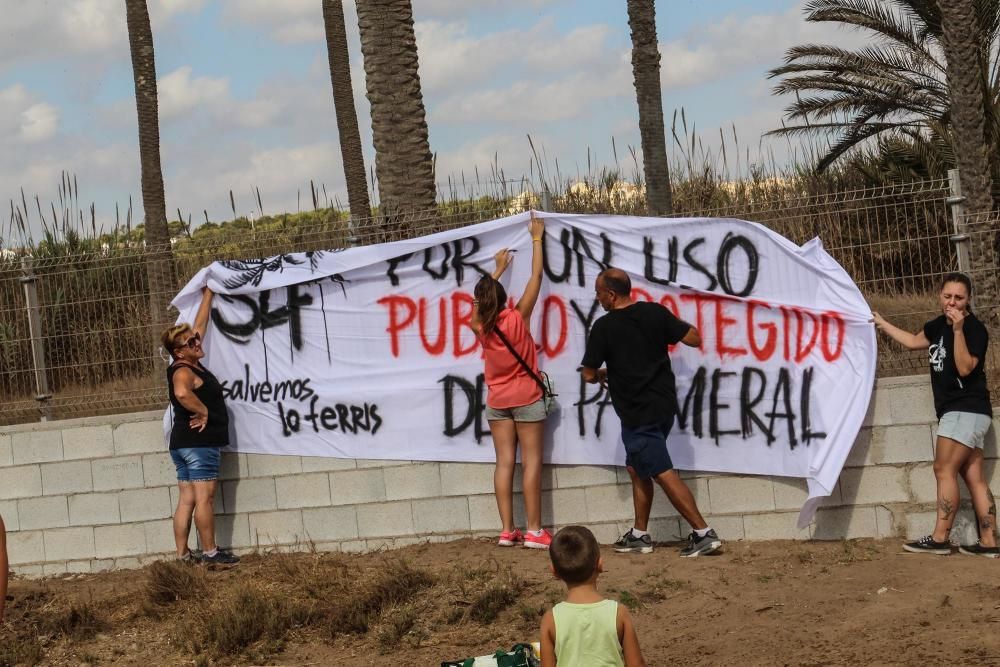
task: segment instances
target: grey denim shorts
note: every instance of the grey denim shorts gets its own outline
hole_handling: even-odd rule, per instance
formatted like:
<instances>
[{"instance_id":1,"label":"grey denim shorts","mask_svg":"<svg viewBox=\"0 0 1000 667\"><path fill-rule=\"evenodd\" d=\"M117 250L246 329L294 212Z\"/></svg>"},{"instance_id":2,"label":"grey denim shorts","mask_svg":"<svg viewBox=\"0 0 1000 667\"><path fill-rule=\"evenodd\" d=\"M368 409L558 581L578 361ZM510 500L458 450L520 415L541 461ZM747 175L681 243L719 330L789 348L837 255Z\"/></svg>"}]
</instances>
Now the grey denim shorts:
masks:
<instances>
[{"instance_id":1,"label":"grey denim shorts","mask_svg":"<svg viewBox=\"0 0 1000 667\"><path fill-rule=\"evenodd\" d=\"M984 448L984 439L992 423L992 417L976 413L952 411L944 414L940 419L937 431L938 436L952 439L971 448Z\"/></svg>"},{"instance_id":2,"label":"grey denim shorts","mask_svg":"<svg viewBox=\"0 0 1000 667\"><path fill-rule=\"evenodd\" d=\"M535 402L527 405L510 408L495 408L487 406L485 412L487 421L508 420L512 420L516 422L537 422L546 420L546 412L544 403L544 399L540 399Z\"/></svg>"}]
</instances>

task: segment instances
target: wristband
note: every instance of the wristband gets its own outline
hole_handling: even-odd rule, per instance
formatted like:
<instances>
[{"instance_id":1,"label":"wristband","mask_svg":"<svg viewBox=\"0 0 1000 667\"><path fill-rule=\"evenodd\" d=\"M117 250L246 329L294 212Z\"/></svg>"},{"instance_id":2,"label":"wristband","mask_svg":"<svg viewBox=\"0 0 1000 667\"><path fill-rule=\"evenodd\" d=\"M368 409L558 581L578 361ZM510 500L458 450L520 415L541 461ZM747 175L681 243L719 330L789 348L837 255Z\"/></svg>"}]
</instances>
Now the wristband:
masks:
<instances>
[{"instance_id":1,"label":"wristband","mask_svg":"<svg viewBox=\"0 0 1000 667\"><path fill-rule=\"evenodd\" d=\"M532 241L535 242L542 242L542 239L540 238L533 238Z\"/></svg>"}]
</instances>

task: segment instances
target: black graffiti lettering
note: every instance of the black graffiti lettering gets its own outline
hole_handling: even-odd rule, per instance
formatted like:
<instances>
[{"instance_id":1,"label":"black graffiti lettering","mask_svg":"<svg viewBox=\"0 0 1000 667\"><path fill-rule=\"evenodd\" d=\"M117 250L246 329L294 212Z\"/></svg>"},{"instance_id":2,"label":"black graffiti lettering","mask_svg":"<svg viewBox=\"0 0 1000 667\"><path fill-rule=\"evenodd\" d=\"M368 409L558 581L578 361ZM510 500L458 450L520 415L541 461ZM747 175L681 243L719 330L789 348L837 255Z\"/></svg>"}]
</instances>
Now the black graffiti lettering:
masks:
<instances>
[{"instance_id":1,"label":"black graffiti lettering","mask_svg":"<svg viewBox=\"0 0 1000 667\"><path fill-rule=\"evenodd\" d=\"M803 442L808 445L812 439L825 439L827 435L825 432L816 431L812 431L811 426L810 412L811 386L814 369L810 367L803 372L803 383L800 400L801 430L801 438Z\"/></svg>"},{"instance_id":2,"label":"black graffiti lettering","mask_svg":"<svg viewBox=\"0 0 1000 667\"><path fill-rule=\"evenodd\" d=\"M466 260L480 250L480 244L477 238L473 236L453 241L454 253L452 264L455 274L457 286L463 285L464 279L464 268L467 267L474 271L476 281L481 275L491 275L477 264ZM471 246L468 252L464 251L465 241L470 242Z\"/></svg>"},{"instance_id":3,"label":"black graffiti lettering","mask_svg":"<svg viewBox=\"0 0 1000 667\"><path fill-rule=\"evenodd\" d=\"M574 256L576 261L576 281L579 286L585 286L585 275L584 270L585 262L589 261L597 265L602 271L611 265L612 255L612 248L610 239L603 233L599 234L601 241L601 257L598 258L583 232L575 228L571 230L563 229L560 234L559 243L562 250L562 267L559 274L552 270L548 260L549 253L545 247L543 255L543 267L550 281L554 283L569 282L573 269L573 262Z\"/></svg>"},{"instance_id":4,"label":"black graffiti lettering","mask_svg":"<svg viewBox=\"0 0 1000 667\"><path fill-rule=\"evenodd\" d=\"M562 250L562 267L561 272L557 273L552 269L549 260L552 255L546 250L543 254L543 267L546 275L551 283L562 283L568 281L572 266L571 263L570 230L565 228L560 231L560 240L559 245Z\"/></svg>"},{"instance_id":5,"label":"black graffiti lettering","mask_svg":"<svg viewBox=\"0 0 1000 667\"><path fill-rule=\"evenodd\" d=\"M399 265L411 258L414 253L407 253L387 260L388 267L387 268L386 274L389 279L392 286L396 287L401 283L396 271Z\"/></svg>"},{"instance_id":6,"label":"black graffiti lettering","mask_svg":"<svg viewBox=\"0 0 1000 667\"><path fill-rule=\"evenodd\" d=\"M668 271L672 274L672 278L661 278L656 276L654 265L654 256L655 244L652 238L643 236L643 243L644 267L644 278L651 283L662 285L670 285L676 278L676 238L672 239L672 245L674 252L673 262L668 265Z\"/></svg>"},{"instance_id":7,"label":"black graffiti lettering","mask_svg":"<svg viewBox=\"0 0 1000 667\"><path fill-rule=\"evenodd\" d=\"M470 258L480 251L480 244L478 238L474 236L458 239L440 245L443 256L438 265L434 260L435 247L424 249L421 267L422 271L436 281L449 279L449 272L453 274L457 285L462 286L466 280L466 270L471 269L476 279L481 276L490 274ZM387 260L386 274L392 286L396 288L400 283L400 278L397 272L401 265L413 258L414 253L409 253Z\"/></svg>"},{"instance_id":8,"label":"black graffiti lettering","mask_svg":"<svg viewBox=\"0 0 1000 667\"><path fill-rule=\"evenodd\" d=\"M585 437L587 432L585 406L595 404L597 405L597 413L594 425L594 435L600 438L602 431L602 423L605 410L611 403L610 393L604 387L598 383L591 384L584 381L581 376L579 392L579 400L574 404L577 408L577 418L580 437ZM596 389L592 395L588 395L588 390L591 386Z\"/></svg>"},{"instance_id":9,"label":"black graffiti lettering","mask_svg":"<svg viewBox=\"0 0 1000 667\"><path fill-rule=\"evenodd\" d=\"M314 432L319 433L322 429L330 431L339 430L344 433L356 434L360 430L375 434L383 421L377 413L377 404L350 405L339 403L333 406L317 406L320 396L312 396L307 411L300 413L297 409L287 408L280 400L277 404L283 435L287 437L299 432L302 421L309 422Z\"/></svg>"},{"instance_id":10,"label":"black graffiti lettering","mask_svg":"<svg viewBox=\"0 0 1000 667\"><path fill-rule=\"evenodd\" d=\"M571 299L570 304L574 312L583 326L585 337L589 337L591 328L595 320L599 305L599 302L595 299L589 302L589 310L585 315L580 306L576 301Z\"/></svg>"},{"instance_id":11,"label":"black graffiti lettering","mask_svg":"<svg viewBox=\"0 0 1000 667\"><path fill-rule=\"evenodd\" d=\"M723 291L727 294L741 297L749 295L755 285L759 269L759 253L751 241L746 237L729 233L725 238L719 250L717 261L717 274L719 283ZM742 250L746 257L748 267L745 284L741 290L735 291L731 284L730 269L730 255L735 248Z\"/></svg>"},{"instance_id":12,"label":"black graffiti lettering","mask_svg":"<svg viewBox=\"0 0 1000 667\"><path fill-rule=\"evenodd\" d=\"M448 273L448 263L451 258L451 246L448 244L442 244L441 247L443 250L444 255L440 262L440 270L436 271L431 267L431 263L434 252L434 247L424 249L424 258L422 270L435 280L442 280L446 278Z\"/></svg>"},{"instance_id":13,"label":"black graffiti lettering","mask_svg":"<svg viewBox=\"0 0 1000 667\"><path fill-rule=\"evenodd\" d=\"M686 244L683 251L683 256L686 262L696 271L702 274L709 279L709 284L705 289L712 292L717 286L717 281L715 277L694 255L694 249L705 243L705 238L699 237Z\"/></svg>"},{"instance_id":14,"label":"black graffiti lettering","mask_svg":"<svg viewBox=\"0 0 1000 667\"><path fill-rule=\"evenodd\" d=\"M300 417L297 411L290 408L286 411L282 403L278 401L277 406L279 413L279 417L282 424L282 431L284 436L288 437L295 433L298 433L300 428Z\"/></svg>"},{"instance_id":15,"label":"black graffiti lettering","mask_svg":"<svg viewBox=\"0 0 1000 667\"><path fill-rule=\"evenodd\" d=\"M692 427L691 432L697 437L703 437L702 413L707 371L704 367L700 367L692 377L692 381L681 408L678 412L678 424L680 429L687 430L688 419L690 418Z\"/></svg>"},{"instance_id":16,"label":"black graffiti lettering","mask_svg":"<svg viewBox=\"0 0 1000 667\"><path fill-rule=\"evenodd\" d=\"M320 421L324 429L329 430L334 430L337 428L336 413L334 409L328 406L324 406L320 412Z\"/></svg>"},{"instance_id":17,"label":"black graffiti lettering","mask_svg":"<svg viewBox=\"0 0 1000 667\"><path fill-rule=\"evenodd\" d=\"M736 372L724 372L720 369L716 369L712 375L709 402L709 434L718 446L720 436L735 434L741 433L739 429L725 430L720 430L719 423L719 413L730 407L729 404L719 402L719 391L722 385L722 380L726 377L731 376L735 376Z\"/></svg>"},{"instance_id":18,"label":"black graffiti lettering","mask_svg":"<svg viewBox=\"0 0 1000 667\"><path fill-rule=\"evenodd\" d=\"M341 403L339 403L334 406L337 413L341 430L345 432L349 431L356 434L357 430L351 422L348 406Z\"/></svg>"},{"instance_id":19,"label":"black graffiti lettering","mask_svg":"<svg viewBox=\"0 0 1000 667\"><path fill-rule=\"evenodd\" d=\"M318 433L320 428L319 415L316 411L315 407L319 397L314 395L310 403L309 412L303 415L303 419L311 423L314 431Z\"/></svg>"},{"instance_id":20,"label":"black graffiti lettering","mask_svg":"<svg viewBox=\"0 0 1000 667\"><path fill-rule=\"evenodd\" d=\"M245 322L239 322L233 323L226 320L216 308L211 309L211 319L216 328L228 339L238 344L247 344L251 335L256 331L260 324L259 312L257 305L251 297L242 295L231 295L219 294L221 298L230 303L244 303L250 310L250 319Z\"/></svg>"},{"instance_id":21,"label":"black graffiti lettering","mask_svg":"<svg viewBox=\"0 0 1000 667\"><path fill-rule=\"evenodd\" d=\"M597 264L602 271L606 269L610 266L612 256L611 243L607 235L602 232L600 236L602 243L602 256L600 260L595 257L589 243L587 242L586 238L580 230L573 228L573 250L576 256L577 264L577 284L582 287L585 286L584 265L584 257Z\"/></svg>"},{"instance_id":22,"label":"black graffiti lettering","mask_svg":"<svg viewBox=\"0 0 1000 667\"><path fill-rule=\"evenodd\" d=\"M753 367L744 367L742 375L740 398L741 434L744 439L752 436L754 424L765 434L769 446L775 438L767 426L754 410L755 406L762 400L766 389L767 379L763 371ZM755 396L751 398L751 387L754 377L760 383Z\"/></svg>"},{"instance_id":23,"label":"black graffiti lettering","mask_svg":"<svg viewBox=\"0 0 1000 667\"><path fill-rule=\"evenodd\" d=\"M769 420L769 425L768 429L771 433L775 433L775 422L776 418L786 419L790 448L794 449L798 444L795 433L795 415L792 409L790 393L790 375L788 369L783 367L779 370L777 382L774 389L771 412L765 413ZM784 409L783 413L778 411L779 399Z\"/></svg>"},{"instance_id":24,"label":"black graffiti lettering","mask_svg":"<svg viewBox=\"0 0 1000 667\"><path fill-rule=\"evenodd\" d=\"M478 445L487 432L484 428L483 421L483 413L485 409L484 391L485 387L484 374L478 374L475 383L459 376L448 375L439 380L444 390L444 436L449 437L458 436L472 426L475 439ZM460 422L456 420L456 402L460 402L464 398L465 408Z\"/></svg>"},{"instance_id":25,"label":"black graffiti lettering","mask_svg":"<svg viewBox=\"0 0 1000 667\"><path fill-rule=\"evenodd\" d=\"M286 304L274 310L269 309L270 290L260 292L256 302L250 297L243 295L219 295L229 303L243 303L251 310L249 320L242 322L230 322L224 318L217 308L212 308L211 317L214 325L226 338L238 344L247 344L252 335L258 328L263 330L288 323L291 343L296 350L300 350L302 345L301 328L301 308L313 304L313 297L309 294L299 294L299 285L290 285L286 288Z\"/></svg>"},{"instance_id":26,"label":"black graffiti lettering","mask_svg":"<svg viewBox=\"0 0 1000 667\"><path fill-rule=\"evenodd\" d=\"M708 388L708 434L718 446L722 437L728 435L740 435L743 440L751 438L759 428L769 447L778 439L779 421L784 421L787 432L787 444L792 451L800 444L809 444L812 440L826 438L827 433L811 430L810 419L811 386L814 368L804 370L801 386L793 387L791 369L783 367L770 377L761 368L745 367L736 371L712 370L700 366L692 377L682 406L678 414L678 424L681 429L699 438L704 438L702 413ZM726 430L720 427L722 413L732 406L719 402L719 395L726 395L721 389L726 376L740 376L739 413L740 429ZM801 409L798 430L793 405ZM797 402L792 399L792 391L800 391ZM711 370L710 383L707 375ZM760 412L766 406L768 411Z\"/></svg>"},{"instance_id":27,"label":"black graffiti lettering","mask_svg":"<svg viewBox=\"0 0 1000 667\"><path fill-rule=\"evenodd\" d=\"M249 364L244 364L244 377L232 381L226 380L221 381L223 397L229 400L239 400L253 402L267 403L274 401L293 399L303 401L308 400L314 396L315 392L310 386L311 378L300 378L281 381L275 384L267 380L256 382L251 381Z\"/></svg>"},{"instance_id":28,"label":"black graffiti lettering","mask_svg":"<svg viewBox=\"0 0 1000 667\"><path fill-rule=\"evenodd\" d=\"M359 430L369 431L370 427L366 410L364 408L357 406L351 406L350 410L351 414L352 423L356 431Z\"/></svg>"}]
</instances>

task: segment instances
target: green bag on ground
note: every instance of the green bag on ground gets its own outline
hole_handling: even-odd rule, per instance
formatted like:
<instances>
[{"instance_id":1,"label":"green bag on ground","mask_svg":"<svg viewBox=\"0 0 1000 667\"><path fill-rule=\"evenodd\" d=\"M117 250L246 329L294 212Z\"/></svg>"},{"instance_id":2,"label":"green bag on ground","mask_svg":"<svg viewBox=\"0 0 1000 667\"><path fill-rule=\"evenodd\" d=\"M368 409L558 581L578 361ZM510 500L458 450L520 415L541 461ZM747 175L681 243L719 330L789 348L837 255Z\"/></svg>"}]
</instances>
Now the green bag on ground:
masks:
<instances>
[{"instance_id":1,"label":"green bag on ground","mask_svg":"<svg viewBox=\"0 0 1000 667\"><path fill-rule=\"evenodd\" d=\"M510 651L499 649L491 656L484 656L457 661L446 661L441 663L441 667L539 667L540 663L539 659L535 657L535 653L531 644L520 643L514 645Z\"/></svg>"}]
</instances>

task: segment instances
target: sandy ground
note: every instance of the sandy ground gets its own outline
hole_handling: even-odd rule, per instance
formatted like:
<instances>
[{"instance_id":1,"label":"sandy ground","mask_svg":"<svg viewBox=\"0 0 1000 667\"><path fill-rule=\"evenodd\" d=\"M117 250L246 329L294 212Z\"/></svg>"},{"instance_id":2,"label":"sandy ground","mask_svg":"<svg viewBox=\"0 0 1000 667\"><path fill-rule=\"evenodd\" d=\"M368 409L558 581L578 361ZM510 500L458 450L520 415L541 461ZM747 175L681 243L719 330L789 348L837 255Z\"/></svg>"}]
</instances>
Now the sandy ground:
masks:
<instances>
[{"instance_id":1,"label":"sandy ground","mask_svg":"<svg viewBox=\"0 0 1000 667\"><path fill-rule=\"evenodd\" d=\"M546 553L522 549L502 549L485 540L465 540L357 556L333 554L268 554L246 557L240 567L226 571L198 571L210 592L205 600L173 602L150 614L148 599L149 570L12 582L8 623L0 632L0 666L18 657L13 647L37 646L27 664L125 664L439 665L441 661L488 653L518 641L536 641L539 615L561 597L562 585L550 577ZM942 557L904 553L898 541L728 543L721 555L692 559L678 558L676 545L659 545L651 555L621 555L604 546L605 573L598 583L606 596L621 600L632 608L644 656L650 665L906 665L919 664L1000 665L1000 561L955 554ZM297 624L277 641L253 643L245 649L215 653L198 635L204 624L217 622L234 604L230 591L250 584L280 599L299 597L315 607L364 589L365 583L401 562L435 581L400 604L388 605L366 633L343 634L320 622ZM477 618L471 611L482 591L506 589L513 594L500 604L496 618ZM99 619L96 634L66 629L65 609L84 604Z\"/></svg>"}]
</instances>

